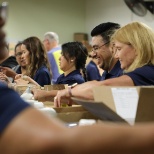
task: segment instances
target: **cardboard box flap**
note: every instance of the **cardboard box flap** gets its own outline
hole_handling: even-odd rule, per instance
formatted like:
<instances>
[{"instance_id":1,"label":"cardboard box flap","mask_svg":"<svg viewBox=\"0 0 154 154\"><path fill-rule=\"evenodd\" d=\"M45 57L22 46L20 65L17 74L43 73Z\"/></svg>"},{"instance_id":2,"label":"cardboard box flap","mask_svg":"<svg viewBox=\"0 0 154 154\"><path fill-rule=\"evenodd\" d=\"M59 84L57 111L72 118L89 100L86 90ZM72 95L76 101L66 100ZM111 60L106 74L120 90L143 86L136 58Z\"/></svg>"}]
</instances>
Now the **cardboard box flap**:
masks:
<instances>
[{"instance_id":1,"label":"cardboard box flap","mask_svg":"<svg viewBox=\"0 0 154 154\"><path fill-rule=\"evenodd\" d=\"M126 122L125 120L118 115L111 109L107 106L101 102L97 102L85 100L80 99L72 97L72 100L78 104L81 105L91 113L97 117L102 120L114 121L115 123L115 121L118 122Z\"/></svg>"},{"instance_id":2,"label":"cardboard box flap","mask_svg":"<svg viewBox=\"0 0 154 154\"><path fill-rule=\"evenodd\" d=\"M85 109L80 105L75 105L77 106L67 107L54 108L56 107L53 108L56 110L57 114L57 118L61 119L63 121L68 123L77 122L81 119L97 119L97 117L92 114Z\"/></svg>"},{"instance_id":3,"label":"cardboard box flap","mask_svg":"<svg viewBox=\"0 0 154 154\"><path fill-rule=\"evenodd\" d=\"M153 99L154 101L154 86L131 86L125 87L117 86L119 87L103 86L99 86L101 87L96 87L93 89L94 93L94 97L95 101L99 101L102 102L110 108L112 109L120 116L131 124L138 122L154 121L154 114L153 110L154 106Z\"/></svg>"},{"instance_id":4,"label":"cardboard box flap","mask_svg":"<svg viewBox=\"0 0 154 154\"><path fill-rule=\"evenodd\" d=\"M44 85L44 90L48 91L53 90L60 90L64 89L69 85L65 84L55 84L53 85Z\"/></svg>"},{"instance_id":5,"label":"cardboard box flap","mask_svg":"<svg viewBox=\"0 0 154 154\"><path fill-rule=\"evenodd\" d=\"M139 122L154 121L154 87L150 86L152 87L142 87L140 91L139 103L138 104L136 116L135 122Z\"/></svg>"},{"instance_id":6,"label":"cardboard box flap","mask_svg":"<svg viewBox=\"0 0 154 154\"><path fill-rule=\"evenodd\" d=\"M115 102L113 100L112 93L109 87L107 86L98 86L100 87L95 87L93 90L94 96L94 100L97 102L104 102L104 104L114 111L116 112L115 106L113 102Z\"/></svg>"},{"instance_id":7,"label":"cardboard box flap","mask_svg":"<svg viewBox=\"0 0 154 154\"><path fill-rule=\"evenodd\" d=\"M122 86L124 87L118 86L120 87L115 86L117 87L109 86L100 86L98 87L94 87L93 90L94 96L94 100L97 102L102 102L114 111L116 112L116 107L114 101L113 93L112 92L112 88L124 89L127 88L127 89L130 88L135 88L137 91L139 95L140 91L140 88L138 87L128 87Z\"/></svg>"}]
</instances>

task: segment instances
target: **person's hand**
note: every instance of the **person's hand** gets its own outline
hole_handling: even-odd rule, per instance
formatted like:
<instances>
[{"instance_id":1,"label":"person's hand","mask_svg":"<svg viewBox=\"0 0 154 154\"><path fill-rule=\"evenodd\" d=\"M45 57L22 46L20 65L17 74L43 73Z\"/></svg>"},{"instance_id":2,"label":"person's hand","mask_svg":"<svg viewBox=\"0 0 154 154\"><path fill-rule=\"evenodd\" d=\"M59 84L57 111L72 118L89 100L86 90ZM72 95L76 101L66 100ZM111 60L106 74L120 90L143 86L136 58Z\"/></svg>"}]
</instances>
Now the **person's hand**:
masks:
<instances>
[{"instance_id":1,"label":"person's hand","mask_svg":"<svg viewBox=\"0 0 154 154\"><path fill-rule=\"evenodd\" d=\"M0 78L1 82L8 83L6 84L10 83L10 81L8 77L2 72L0 72Z\"/></svg>"},{"instance_id":2,"label":"person's hand","mask_svg":"<svg viewBox=\"0 0 154 154\"><path fill-rule=\"evenodd\" d=\"M16 85L28 85L29 81L24 80L21 78L14 80L14 83L16 83Z\"/></svg>"},{"instance_id":3,"label":"person's hand","mask_svg":"<svg viewBox=\"0 0 154 154\"><path fill-rule=\"evenodd\" d=\"M6 76L11 77L14 79L17 74L17 73L12 70L11 68L5 67L0 66L0 69Z\"/></svg>"},{"instance_id":4,"label":"person's hand","mask_svg":"<svg viewBox=\"0 0 154 154\"><path fill-rule=\"evenodd\" d=\"M18 74L15 76L15 80L20 79L24 76L22 74Z\"/></svg>"},{"instance_id":5,"label":"person's hand","mask_svg":"<svg viewBox=\"0 0 154 154\"><path fill-rule=\"evenodd\" d=\"M41 101L45 102L43 101L46 101L46 97L47 97L49 92L44 90L34 89L31 90L31 91L35 100Z\"/></svg>"},{"instance_id":6,"label":"person's hand","mask_svg":"<svg viewBox=\"0 0 154 154\"><path fill-rule=\"evenodd\" d=\"M41 86L34 80L30 77L26 75L18 74L15 76L15 82L19 83L20 80L23 84L26 83L30 83L35 85L39 87ZM25 81L26 81L26 82L25 83Z\"/></svg>"},{"instance_id":7,"label":"person's hand","mask_svg":"<svg viewBox=\"0 0 154 154\"><path fill-rule=\"evenodd\" d=\"M62 104L67 104L69 106L73 105L72 104L72 100L70 98L72 97L69 96L68 89L64 89L59 91L58 91L56 96L54 98L54 106L57 107L61 107Z\"/></svg>"}]
</instances>

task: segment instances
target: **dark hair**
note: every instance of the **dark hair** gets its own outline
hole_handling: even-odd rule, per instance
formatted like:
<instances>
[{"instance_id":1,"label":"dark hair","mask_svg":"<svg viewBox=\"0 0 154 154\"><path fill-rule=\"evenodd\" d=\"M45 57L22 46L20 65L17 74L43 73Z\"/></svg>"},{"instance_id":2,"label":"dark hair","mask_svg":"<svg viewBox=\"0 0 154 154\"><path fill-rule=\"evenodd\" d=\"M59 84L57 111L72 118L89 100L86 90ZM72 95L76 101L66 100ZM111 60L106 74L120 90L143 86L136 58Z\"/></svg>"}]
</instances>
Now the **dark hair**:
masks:
<instances>
[{"instance_id":1,"label":"dark hair","mask_svg":"<svg viewBox=\"0 0 154 154\"><path fill-rule=\"evenodd\" d=\"M48 60L46 51L44 46L40 39L36 37L30 37L26 39L21 43L24 44L26 48L29 51L30 55L30 66L29 64L27 71L29 72L27 72L30 77L34 77L34 76L36 72L40 67L44 65L45 66L47 67L50 72L50 67L49 62Z\"/></svg>"},{"instance_id":2,"label":"dark hair","mask_svg":"<svg viewBox=\"0 0 154 154\"><path fill-rule=\"evenodd\" d=\"M75 66L77 70L82 69L82 70L84 77L85 81L87 81L86 68L85 69L86 61L88 56L88 52L85 46L80 42L69 42L62 45L62 54L66 59L67 60L72 59L70 58L75 58Z\"/></svg>"},{"instance_id":3,"label":"dark hair","mask_svg":"<svg viewBox=\"0 0 154 154\"><path fill-rule=\"evenodd\" d=\"M113 34L115 31L116 30L120 28L120 25L116 23L108 22L100 24L94 28L91 32L91 36L93 37L94 36L101 35L103 39L104 42L110 42L110 39Z\"/></svg>"},{"instance_id":4,"label":"dark hair","mask_svg":"<svg viewBox=\"0 0 154 154\"><path fill-rule=\"evenodd\" d=\"M22 42L20 41L15 45L14 50L15 54L16 53L16 49L17 47L22 45Z\"/></svg>"}]
</instances>

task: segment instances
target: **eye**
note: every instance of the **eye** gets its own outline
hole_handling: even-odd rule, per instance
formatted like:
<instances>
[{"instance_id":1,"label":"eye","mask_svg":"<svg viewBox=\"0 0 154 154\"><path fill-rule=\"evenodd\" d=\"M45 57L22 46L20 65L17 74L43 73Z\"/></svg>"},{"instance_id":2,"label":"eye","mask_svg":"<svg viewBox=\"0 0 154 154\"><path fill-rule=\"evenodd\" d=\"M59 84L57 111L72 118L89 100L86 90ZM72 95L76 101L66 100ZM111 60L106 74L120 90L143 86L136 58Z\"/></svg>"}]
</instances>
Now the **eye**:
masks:
<instances>
[{"instance_id":1,"label":"eye","mask_svg":"<svg viewBox=\"0 0 154 154\"><path fill-rule=\"evenodd\" d=\"M116 48L118 52L119 51L122 49L118 47Z\"/></svg>"}]
</instances>

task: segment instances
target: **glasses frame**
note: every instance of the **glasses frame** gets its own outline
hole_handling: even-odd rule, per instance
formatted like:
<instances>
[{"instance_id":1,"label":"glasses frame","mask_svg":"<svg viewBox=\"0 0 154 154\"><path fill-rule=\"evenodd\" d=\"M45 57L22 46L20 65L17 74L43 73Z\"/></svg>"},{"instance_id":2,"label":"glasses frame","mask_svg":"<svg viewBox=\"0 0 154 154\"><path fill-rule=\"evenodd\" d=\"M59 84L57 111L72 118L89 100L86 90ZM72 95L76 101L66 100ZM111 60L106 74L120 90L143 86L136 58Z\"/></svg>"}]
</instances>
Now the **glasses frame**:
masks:
<instances>
[{"instance_id":1,"label":"glasses frame","mask_svg":"<svg viewBox=\"0 0 154 154\"><path fill-rule=\"evenodd\" d=\"M109 41L100 46L96 47L96 49L92 48L92 50L91 51L95 52L101 48L102 47L111 42Z\"/></svg>"}]
</instances>

